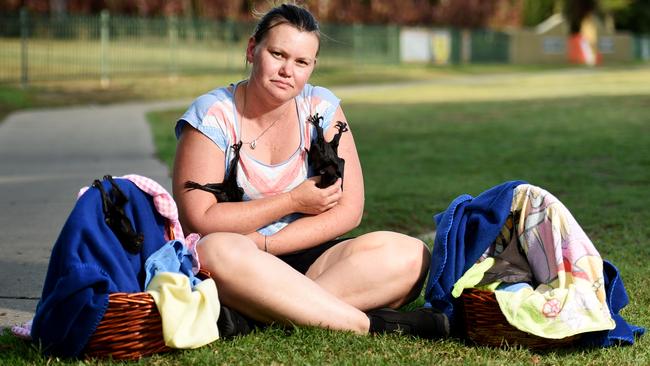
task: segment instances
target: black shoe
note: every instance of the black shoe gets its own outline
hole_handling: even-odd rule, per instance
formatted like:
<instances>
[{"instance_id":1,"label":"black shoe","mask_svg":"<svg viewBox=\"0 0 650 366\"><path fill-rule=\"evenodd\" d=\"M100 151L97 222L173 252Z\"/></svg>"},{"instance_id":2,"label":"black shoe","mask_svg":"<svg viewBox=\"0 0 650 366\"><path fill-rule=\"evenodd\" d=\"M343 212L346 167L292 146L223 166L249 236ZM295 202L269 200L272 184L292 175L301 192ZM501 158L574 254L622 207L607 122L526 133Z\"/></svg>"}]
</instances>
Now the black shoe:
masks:
<instances>
[{"instance_id":1,"label":"black shoe","mask_svg":"<svg viewBox=\"0 0 650 366\"><path fill-rule=\"evenodd\" d=\"M226 339L251 333L254 328L253 321L236 311L221 304L219 317L217 321L217 325L219 332L219 336Z\"/></svg>"},{"instance_id":2,"label":"black shoe","mask_svg":"<svg viewBox=\"0 0 650 366\"><path fill-rule=\"evenodd\" d=\"M370 333L400 333L428 339L444 338L449 337L450 331L450 327L448 318L445 314L430 308L420 308L412 311L404 312L397 311L389 308L383 308L368 312L367 315L370 320Z\"/></svg>"}]
</instances>

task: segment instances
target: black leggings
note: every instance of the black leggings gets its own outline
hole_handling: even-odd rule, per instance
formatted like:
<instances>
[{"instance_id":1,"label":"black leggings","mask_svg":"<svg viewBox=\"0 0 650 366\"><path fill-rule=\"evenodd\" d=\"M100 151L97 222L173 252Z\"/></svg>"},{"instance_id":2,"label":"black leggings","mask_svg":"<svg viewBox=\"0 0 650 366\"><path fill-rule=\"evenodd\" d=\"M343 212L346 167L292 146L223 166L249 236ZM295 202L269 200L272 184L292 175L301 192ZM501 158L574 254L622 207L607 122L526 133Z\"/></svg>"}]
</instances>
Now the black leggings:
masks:
<instances>
[{"instance_id":1,"label":"black leggings","mask_svg":"<svg viewBox=\"0 0 650 366\"><path fill-rule=\"evenodd\" d=\"M301 273L306 274L312 264L326 251L330 248L343 241L350 239L351 238L338 238L310 248L293 253L277 256L280 259Z\"/></svg>"}]
</instances>

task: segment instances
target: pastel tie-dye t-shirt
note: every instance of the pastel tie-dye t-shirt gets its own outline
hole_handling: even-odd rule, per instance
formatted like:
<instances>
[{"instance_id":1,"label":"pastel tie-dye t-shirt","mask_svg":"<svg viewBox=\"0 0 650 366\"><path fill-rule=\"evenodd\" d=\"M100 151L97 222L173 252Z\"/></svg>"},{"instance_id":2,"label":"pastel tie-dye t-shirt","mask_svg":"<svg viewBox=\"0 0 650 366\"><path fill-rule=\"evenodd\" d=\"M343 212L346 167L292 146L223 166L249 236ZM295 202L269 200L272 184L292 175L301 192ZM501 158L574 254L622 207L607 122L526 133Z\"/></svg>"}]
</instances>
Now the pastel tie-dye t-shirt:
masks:
<instances>
[{"instance_id":1,"label":"pastel tie-dye t-shirt","mask_svg":"<svg viewBox=\"0 0 650 366\"><path fill-rule=\"evenodd\" d=\"M237 175L238 184L244 191L243 200L251 200L290 191L312 175L307 162L307 151L316 135L315 127L308 122L308 118L316 113L323 118L321 125L326 132L333 124L333 118L340 101L332 92L325 88L306 84L302 91L295 99L301 139L298 148L288 159L281 163L270 165L259 161L242 149L240 153ZM197 98L178 121L175 130L178 139L185 124L189 124L213 141L225 154L226 176L230 161L234 158L234 152L230 147L240 141L241 126L234 102L235 90L242 82L225 87L215 89ZM257 230L264 235L272 235L302 216L296 212ZM202 184L219 182L201 182Z\"/></svg>"}]
</instances>

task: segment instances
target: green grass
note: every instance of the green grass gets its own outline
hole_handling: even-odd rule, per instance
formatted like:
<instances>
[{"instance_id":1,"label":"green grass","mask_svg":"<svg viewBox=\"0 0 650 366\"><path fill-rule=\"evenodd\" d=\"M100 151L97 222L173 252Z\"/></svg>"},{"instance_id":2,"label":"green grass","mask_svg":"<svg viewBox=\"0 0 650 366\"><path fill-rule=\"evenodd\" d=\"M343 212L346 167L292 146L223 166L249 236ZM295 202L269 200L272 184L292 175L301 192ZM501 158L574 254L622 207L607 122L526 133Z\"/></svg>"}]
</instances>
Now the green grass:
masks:
<instances>
[{"instance_id":1,"label":"green grass","mask_svg":"<svg viewBox=\"0 0 650 366\"><path fill-rule=\"evenodd\" d=\"M366 208L360 232L387 228L417 234L433 230L432 215L446 208L451 200L461 193L476 194L505 180L523 179L546 188L560 198L570 209L605 257L619 265L631 296L631 305L624 311L628 320L637 324L649 324L650 292L647 279L650 272L644 264L650 256L647 241L650 236L647 189L650 185L650 121L647 116L650 94L609 96L589 91L594 86L603 86L610 77L624 83L626 77L647 78L647 72L614 71L614 75L592 75L588 81L579 74L573 90L561 90L569 97L555 98L539 88L527 91L536 99L521 100L522 94L512 94L508 101L508 81L485 87L464 86L457 93L471 89L477 102L444 102L390 103L376 96L380 91L350 92L352 101L345 104L346 115L351 123L364 169L366 185ZM350 354L345 356L347 346L336 353L345 355L335 360L317 357L304 359L304 363L374 363L355 355L368 349L385 354L385 363L425 363L466 361L470 363L508 363L575 364L606 363L634 364L650 358L643 339L634 347L599 350L536 354L523 350L490 352L483 348L468 347L453 341L413 346L413 340L361 339ZM162 158L169 163L173 155L174 138L168 132L181 110L151 113L153 128L168 147L160 149ZM401 90L398 99L434 99L448 91L449 86L409 86ZM530 87L540 75L531 75L518 81ZM396 342L397 346L381 351L377 349L380 342ZM339 341L339 334L331 334L325 347ZM262 341L257 334L237 342ZM602 94L622 94L611 90L603 90ZM317 341L322 335L314 332L314 347ZM289 357L285 352L278 352L278 357ZM400 358L404 353L414 358ZM279 358L277 362L294 362ZM284 340L293 343L293 337Z\"/></svg>"},{"instance_id":2,"label":"green grass","mask_svg":"<svg viewBox=\"0 0 650 366\"><path fill-rule=\"evenodd\" d=\"M182 351L158 355L131 362L116 362L92 360L74 361L43 357L34 350L20 344L10 344L2 359L5 365L41 364L80 365L115 365L119 364L140 365L255 365L305 365L309 364L324 365L433 365L437 364L446 365L505 365L601 365L614 364L621 365L644 365L650 362L647 351L643 350L644 342L624 349L615 348L605 349L571 349L535 352L520 348L496 349L467 345L457 340L448 340L435 342L392 335L375 337L360 336L344 332L337 332L308 328L296 328L288 331L274 327L265 331L226 341L219 341L196 350ZM19 348L23 353L15 352Z\"/></svg>"},{"instance_id":3,"label":"green grass","mask_svg":"<svg viewBox=\"0 0 650 366\"><path fill-rule=\"evenodd\" d=\"M650 183L650 122L647 117L650 95L635 96L593 97L503 102L416 104L411 105L350 103L345 106L347 117L351 122L363 167L366 186L366 208L360 232L388 228L416 234L433 230L431 215L444 209L453 198L462 193L476 194L505 180L522 179L546 188L564 201L585 228L595 239L638 234L634 241L639 242L650 233L643 223L649 219L647 189ZM171 165L176 140L171 133L173 123L183 111L151 112L150 117L161 158ZM615 250L619 244L616 240L610 248L605 241L601 247L608 254L619 257L625 255ZM613 235L612 228L620 231Z\"/></svg>"},{"instance_id":4,"label":"green grass","mask_svg":"<svg viewBox=\"0 0 650 366\"><path fill-rule=\"evenodd\" d=\"M152 73L148 75L121 75L112 78L108 85L101 85L99 79L90 77L68 79L64 76L48 81L30 81L25 89L16 83L0 83L0 119L12 111L26 108L90 104L102 104L148 100L191 98L206 92L217 86L245 78L249 70L240 69L208 73L185 73L172 78L164 73ZM333 86L362 84L363 85L377 85L396 82L413 81L442 80L464 76L564 69L564 66L524 65L520 66L508 65L467 65L447 67L415 64L411 65L371 65L335 67L318 67L312 76L311 82L315 84Z\"/></svg>"},{"instance_id":5,"label":"green grass","mask_svg":"<svg viewBox=\"0 0 650 366\"><path fill-rule=\"evenodd\" d=\"M598 70L563 74L521 70L522 74L514 78L494 76L460 81L456 79L424 85L401 86L393 91L379 87L374 89L334 88L343 99L346 115L351 124L363 166L366 186L366 204L363 222L357 233L379 229L390 229L418 234L433 230L432 215L446 208L451 200L462 193L476 194L505 180L523 179L548 189L565 203L605 258L612 260L620 268L631 302L622 313L630 323L646 326L650 325L650 268L646 265L649 257L650 188L650 69L632 69ZM307 328L296 328L288 331L273 328L230 341L219 341L197 350L154 356L138 363L155 365L270 364L483 364L585 365L598 364L637 365L650 363L650 345L647 337L641 338L635 346L603 349L576 349L535 352L518 348L497 350L465 344L457 339L435 342L392 336L371 337ZM0 338L0 364L78 364L41 356L33 347L5 335ZM174 152L173 124L182 110L153 112L149 116L161 157L170 165ZM475 74L469 71L455 71L455 76ZM114 364L102 360L99 364Z\"/></svg>"},{"instance_id":6,"label":"green grass","mask_svg":"<svg viewBox=\"0 0 650 366\"><path fill-rule=\"evenodd\" d=\"M194 74L190 73L182 74L172 78L163 73L153 73L149 75L124 75L112 78L108 85L101 85L98 78L68 79L63 75L59 80L39 81L32 81L24 88L15 83L0 83L0 122L11 112L22 109L31 108L64 106L86 104L103 104L149 100L192 98L213 89L217 85L223 85L246 77L248 70L239 70ZM362 67L319 67L312 76L312 83L326 85L381 84L402 81L428 80L475 73L490 73L521 70L530 67L496 66L467 66L443 68L420 65L387 66L377 65L370 65Z\"/></svg>"},{"instance_id":7,"label":"green grass","mask_svg":"<svg viewBox=\"0 0 650 366\"><path fill-rule=\"evenodd\" d=\"M18 88L6 87L0 86L0 122L11 112L15 110L27 108L32 104L30 98L29 94L25 91Z\"/></svg>"}]
</instances>

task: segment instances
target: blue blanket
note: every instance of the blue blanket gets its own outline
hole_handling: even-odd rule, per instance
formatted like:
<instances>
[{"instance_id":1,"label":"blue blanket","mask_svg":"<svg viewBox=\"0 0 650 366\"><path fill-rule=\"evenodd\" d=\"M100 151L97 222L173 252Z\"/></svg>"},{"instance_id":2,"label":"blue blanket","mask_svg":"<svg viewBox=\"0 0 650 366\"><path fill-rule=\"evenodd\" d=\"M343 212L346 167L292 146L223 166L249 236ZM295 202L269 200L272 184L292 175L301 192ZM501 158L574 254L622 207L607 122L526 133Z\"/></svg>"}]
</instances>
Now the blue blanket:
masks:
<instances>
[{"instance_id":1,"label":"blue blanket","mask_svg":"<svg viewBox=\"0 0 650 366\"><path fill-rule=\"evenodd\" d=\"M605 282L606 294L606 299L612 319L615 321L616 325L615 329L589 333L585 334L581 339L582 344L588 346L594 346L607 347L617 345L630 345L634 343L636 338L642 336L645 332L645 328L627 323L619 313L629 302L628 296L618 269L611 263L605 260L603 263L603 273Z\"/></svg>"},{"instance_id":2,"label":"blue blanket","mask_svg":"<svg viewBox=\"0 0 650 366\"><path fill-rule=\"evenodd\" d=\"M144 266L145 260L165 243L164 235L165 221L157 212L150 196L140 190L128 180L114 179L129 200L124 209L136 232L144 234L143 249L135 255L126 251L104 220L99 189L91 188L80 197L68 218L53 248L40 302L37 307L32 329L33 342L46 354L64 357L74 357L80 354L103 317L108 305L108 294L116 292L140 292L144 290L143 286L145 275ZM111 189L110 184L104 180L103 185L108 193Z\"/></svg>"},{"instance_id":3,"label":"blue blanket","mask_svg":"<svg viewBox=\"0 0 650 366\"><path fill-rule=\"evenodd\" d=\"M520 181L510 181L494 187L475 197L465 194L458 197L450 204L447 210L436 215L435 219L437 228L432 255L430 273L425 294L425 306L433 307L445 313L449 318L452 325L455 323L453 298L451 292L455 283L479 258L493 242L505 223L510 211L514 187L526 182Z\"/></svg>"}]
</instances>

